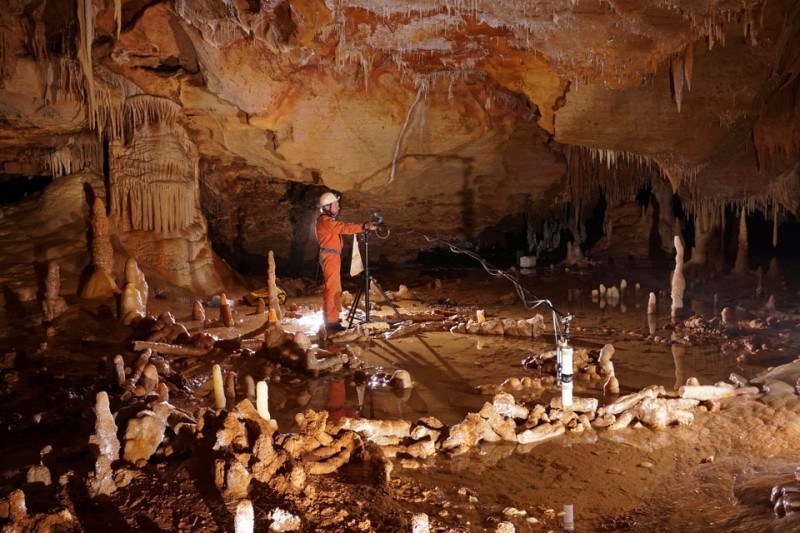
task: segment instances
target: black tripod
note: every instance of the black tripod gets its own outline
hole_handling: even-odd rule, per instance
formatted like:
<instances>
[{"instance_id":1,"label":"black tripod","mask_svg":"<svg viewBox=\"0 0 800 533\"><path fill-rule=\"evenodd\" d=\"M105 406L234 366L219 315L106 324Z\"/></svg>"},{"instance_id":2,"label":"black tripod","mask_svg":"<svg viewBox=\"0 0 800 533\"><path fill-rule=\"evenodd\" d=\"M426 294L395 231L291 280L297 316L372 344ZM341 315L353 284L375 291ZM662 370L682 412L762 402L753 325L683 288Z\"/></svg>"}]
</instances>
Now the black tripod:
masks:
<instances>
[{"instance_id":1,"label":"black tripod","mask_svg":"<svg viewBox=\"0 0 800 533\"><path fill-rule=\"evenodd\" d=\"M404 319L397 308L394 304L387 296L378 282L370 275L369 266L369 230L365 230L363 235L364 241L364 262L363 283L360 284L356 292L354 299L347 316L348 328L353 327L356 311L362 295L364 296L364 305L365 315L363 319L358 319L365 323L370 323L370 287L373 283L388 304L389 304L397 315L400 321Z\"/></svg>"}]
</instances>

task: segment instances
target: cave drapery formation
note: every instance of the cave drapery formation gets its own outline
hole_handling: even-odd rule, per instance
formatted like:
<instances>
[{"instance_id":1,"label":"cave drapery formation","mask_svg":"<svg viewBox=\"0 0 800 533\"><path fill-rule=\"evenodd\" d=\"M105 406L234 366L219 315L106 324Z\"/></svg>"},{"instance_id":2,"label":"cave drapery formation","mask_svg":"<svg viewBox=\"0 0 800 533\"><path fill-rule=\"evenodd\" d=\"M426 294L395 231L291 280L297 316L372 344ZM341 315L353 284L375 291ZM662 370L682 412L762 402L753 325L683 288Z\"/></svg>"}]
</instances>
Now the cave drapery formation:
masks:
<instances>
[{"instance_id":1,"label":"cave drapery formation","mask_svg":"<svg viewBox=\"0 0 800 533\"><path fill-rule=\"evenodd\" d=\"M693 263L712 262L708 242L743 216L757 212L777 228L800 210L800 99L800 4L791 0L552 0L548 1L474 0L248 0L168 1L118 0L11 0L0 16L0 179L50 175L57 181L79 176L104 196L117 250L174 283L210 293L222 287L216 252L232 262L264 257L270 248L280 261L313 262L316 253L311 226L315 199L324 186L344 193L349 217L366 216L375 209L397 227L419 227L450 240L475 241L484 232L521 221L528 253L559 245L561 229L571 230L574 241L586 242L585 223L603 201L603 236L594 245L599 252L625 240L628 252L646 254L653 244L670 253L676 227L685 222L694 225ZM391 248L396 259L412 259L424 243L400 241ZM685 219L677 222L671 204L677 194ZM646 205L636 200L643 187L652 192Z\"/></svg>"}]
</instances>

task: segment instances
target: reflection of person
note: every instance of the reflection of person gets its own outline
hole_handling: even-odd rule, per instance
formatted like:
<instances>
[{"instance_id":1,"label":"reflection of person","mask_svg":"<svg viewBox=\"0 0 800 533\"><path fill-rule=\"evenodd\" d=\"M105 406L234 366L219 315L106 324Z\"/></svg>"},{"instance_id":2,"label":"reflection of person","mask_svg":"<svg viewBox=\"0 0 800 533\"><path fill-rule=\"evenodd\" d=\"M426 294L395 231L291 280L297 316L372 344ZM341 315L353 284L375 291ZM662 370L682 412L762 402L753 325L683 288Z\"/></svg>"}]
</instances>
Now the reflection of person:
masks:
<instances>
[{"instance_id":1,"label":"reflection of person","mask_svg":"<svg viewBox=\"0 0 800 533\"><path fill-rule=\"evenodd\" d=\"M342 235L348 235L370 230L374 230L378 227L372 222L362 224L356 223L348 223L336 220L340 210L339 197L331 192L326 192L320 196L319 207L321 212L316 221L316 232L320 253L320 261L324 277L323 292L323 309L325 322L327 330L338 331L345 329L339 322L339 314L341 310L340 298L342 293L340 272L341 268Z\"/></svg>"},{"instance_id":2,"label":"reflection of person","mask_svg":"<svg viewBox=\"0 0 800 533\"><path fill-rule=\"evenodd\" d=\"M328 385L328 390L326 410L329 412L330 422L337 423L343 417L360 417L359 411L347 409L345 405L346 401L346 387L344 379L332 379Z\"/></svg>"}]
</instances>

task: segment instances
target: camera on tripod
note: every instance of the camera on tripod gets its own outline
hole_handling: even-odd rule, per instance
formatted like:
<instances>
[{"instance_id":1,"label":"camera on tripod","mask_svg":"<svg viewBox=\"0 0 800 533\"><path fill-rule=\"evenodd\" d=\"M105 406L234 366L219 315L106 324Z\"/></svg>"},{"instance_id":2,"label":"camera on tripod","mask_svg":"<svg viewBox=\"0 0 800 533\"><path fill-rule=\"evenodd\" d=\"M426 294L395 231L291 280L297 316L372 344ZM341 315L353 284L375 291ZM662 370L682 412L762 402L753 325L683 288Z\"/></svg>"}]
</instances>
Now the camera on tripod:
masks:
<instances>
[{"instance_id":1,"label":"camera on tripod","mask_svg":"<svg viewBox=\"0 0 800 533\"><path fill-rule=\"evenodd\" d=\"M383 223L383 218L380 214L376 212L375 214L374 212L371 218L371 222L379 226Z\"/></svg>"}]
</instances>

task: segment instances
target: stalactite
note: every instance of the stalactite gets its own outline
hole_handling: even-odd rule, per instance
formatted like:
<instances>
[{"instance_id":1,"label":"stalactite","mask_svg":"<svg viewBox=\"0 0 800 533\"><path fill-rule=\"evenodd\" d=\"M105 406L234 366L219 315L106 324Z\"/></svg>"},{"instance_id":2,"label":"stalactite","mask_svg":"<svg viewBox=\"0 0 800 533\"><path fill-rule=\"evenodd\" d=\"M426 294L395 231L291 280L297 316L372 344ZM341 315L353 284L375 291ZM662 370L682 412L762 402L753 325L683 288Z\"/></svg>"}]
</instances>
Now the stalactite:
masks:
<instances>
[{"instance_id":1,"label":"stalactite","mask_svg":"<svg viewBox=\"0 0 800 533\"><path fill-rule=\"evenodd\" d=\"M30 15L33 22L33 28L30 46L32 55L36 61L47 61L48 56L45 30L45 26L42 20L42 15L46 6L46 2L42 2L38 7L34 8Z\"/></svg>"},{"instance_id":2,"label":"stalactite","mask_svg":"<svg viewBox=\"0 0 800 533\"><path fill-rule=\"evenodd\" d=\"M364 80L365 90L369 88L369 81L372 71L373 59L371 55L361 50L343 46L340 44L336 50L336 64L339 69L347 65L357 64L361 67Z\"/></svg>"},{"instance_id":3,"label":"stalactite","mask_svg":"<svg viewBox=\"0 0 800 533\"><path fill-rule=\"evenodd\" d=\"M174 125L180 111L180 105L166 98L143 94L129 97L125 100L124 107L124 117L126 129L138 129L148 123L154 123L163 124L169 127Z\"/></svg>"},{"instance_id":4,"label":"stalactite","mask_svg":"<svg viewBox=\"0 0 800 533\"><path fill-rule=\"evenodd\" d=\"M235 15L235 3L227 1L223 3L230 11L230 17L209 17L203 10L204 3L191 0L177 0L173 3L175 11L178 15L200 31L204 40L215 47L223 47L236 40L244 38L250 33L251 29L244 26Z\"/></svg>"},{"instance_id":5,"label":"stalactite","mask_svg":"<svg viewBox=\"0 0 800 533\"><path fill-rule=\"evenodd\" d=\"M82 134L70 137L67 143L59 147L49 154L48 163L51 172L54 178L75 173L85 169L100 174L103 168L102 151L101 147L95 138L89 135Z\"/></svg>"},{"instance_id":6,"label":"stalactite","mask_svg":"<svg viewBox=\"0 0 800 533\"><path fill-rule=\"evenodd\" d=\"M114 17L116 24L116 39L119 40L121 30L122 20L122 0L114 0Z\"/></svg>"},{"instance_id":7,"label":"stalactite","mask_svg":"<svg viewBox=\"0 0 800 533\"><path fill-rule=\"evenodd\" d=\"M684 77L687 89L691 92L692 79L693 75L694 57L694 43L690 42L687 46L684 52Z\"/></svg>"},{"instance_id":8,"label":"stalactite","mask_svg":"<svg viewBox=\"0 0 800 533\"><path fill-rule=\"evenodd\" d=\"M80 37L77 55L83 71L86 85L86 92L88 99L89 126L93 129L97 129L96 122L94 81L93 68L92 46L94 39L94 30L95 16L93 0L77 0L77 7L80 32Z\"/></svg>"},{"instance_id":9,"label":"stalactite","mask_svg":"<svg viewBox=\"0 0 800 533\"><path fill-rule=\"evenodd\" d=\"M54 78L53 83L56 90L56 95L62 95L74 99L83 101L86 97L86 86L85 77L80 64L70 58L57 58L57 68L53 69Z\"/></svg>"},{"instance_id":10,"label":"stalactite","mask_svg":"<svg viewBox=\"0 0 800 533\"><path fill-rule=\"evenodd\" d=\"M680 56L676 56L672 59L671 70L674 93L675 93L675 99L678 110L680 114L683 95L684 77L684 59Z\"/></svg>"}]
</instances>

